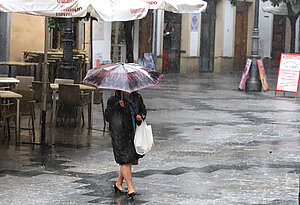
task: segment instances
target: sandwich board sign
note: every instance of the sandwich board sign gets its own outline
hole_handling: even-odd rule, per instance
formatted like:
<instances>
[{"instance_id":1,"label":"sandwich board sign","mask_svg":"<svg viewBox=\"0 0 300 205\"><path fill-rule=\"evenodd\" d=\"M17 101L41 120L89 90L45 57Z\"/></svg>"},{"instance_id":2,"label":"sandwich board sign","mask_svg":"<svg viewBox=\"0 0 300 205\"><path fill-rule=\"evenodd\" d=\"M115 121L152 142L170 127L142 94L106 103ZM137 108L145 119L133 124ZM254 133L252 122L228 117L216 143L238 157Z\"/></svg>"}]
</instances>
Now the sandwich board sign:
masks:
<instances>
[{"instance_id":1,"label":"sandwich board sign","mask_svg":"<svg viewBox=\"0 0 300 205\"><path fill-rule=\"evenodd\" d=\"M295 99L297 96L299 82L300 64L300 54L296 54L282 53L281 56L278 74L276 88L275 92L275 96L276 98L277 91L288 92L296 93L295 94Z\"/></svg>"},{"instance_id":2,"label":"sandwich board sign","mask_svg":"<svg viewBox=\"0 0 300 205\"><path fill-rule=\"evenodd\" d=\"M245 66L245 69L244 69L241 81L239 85L239 90L243 90L245 86L245 84L250 68L252 61L251 59L247 59L247 62Z\"/></svg>"},{"instance_id":3,"label":"sandwich board sign","mask_svg":"<svg viewBox=\"0 0 300 205\"><path fill-rule=\"evenodd\" d=\"M262 85L264 91L268 91L269 89L267 81L264 67L262 59L258 59L260 60L257 60L257 63L259 71L261 81Z\"/></svg>"}]
</instances>

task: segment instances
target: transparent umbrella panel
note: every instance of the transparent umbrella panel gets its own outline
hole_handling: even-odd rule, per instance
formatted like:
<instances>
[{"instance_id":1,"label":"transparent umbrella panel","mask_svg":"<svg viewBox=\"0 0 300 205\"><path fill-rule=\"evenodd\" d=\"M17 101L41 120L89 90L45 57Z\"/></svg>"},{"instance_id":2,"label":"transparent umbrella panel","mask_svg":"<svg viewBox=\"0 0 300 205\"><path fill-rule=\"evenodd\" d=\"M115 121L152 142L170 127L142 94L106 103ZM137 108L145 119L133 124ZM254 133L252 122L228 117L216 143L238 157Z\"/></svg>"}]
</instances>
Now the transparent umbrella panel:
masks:
<instances>
[{"instance_id":1,"label":"transparent umbrella panel","mask_svg":"<svg viewBox=\"0 0 300 205\"><path fill-rule=\"evenodd\" d=\"M119 90L123 91L130 92L136 91L144 88L158 85L159 80L164 76L160 73L150 69L134 63L126 63L128 64L120 63L115 64L107 64L88 71L87 75L83 81L83 83L90 84L99 88L106 89Z\"/></svg>"}]
</instances>

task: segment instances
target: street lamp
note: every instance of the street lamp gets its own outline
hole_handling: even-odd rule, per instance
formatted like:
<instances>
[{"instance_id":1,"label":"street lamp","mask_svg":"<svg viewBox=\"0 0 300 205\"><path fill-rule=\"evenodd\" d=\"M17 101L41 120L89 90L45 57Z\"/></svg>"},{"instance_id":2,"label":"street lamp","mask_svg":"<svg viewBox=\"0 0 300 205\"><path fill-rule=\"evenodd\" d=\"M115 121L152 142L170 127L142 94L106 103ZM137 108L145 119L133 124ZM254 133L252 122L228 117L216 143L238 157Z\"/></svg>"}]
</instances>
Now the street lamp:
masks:
<instances>
[{"instance_id":1,"label":"street lamp","mask_svg":"<svg viewBox=\"0 0 300 205\"><path fill-rule=\"evenodd\" d=\"M245 90L248 91L261 91L261 88L262 86L258 76L258 68L257 61L259 58L259 54L258 56L259 50L259 31L258 27L259 13L259 0L255 0L255 4L254 21L254 26L252 38L252 45L251 56L252 62L249 73L249 78L246 82Z\"/></svg>"},{"instance_id":2,"label":"street lamp","mask_svg":"<svg viewBox=\"0 0 300 205\"><path fill-rule=\"evenodd\" d=\"M66 20L64 36L63 41L63 53L62 64L63 64L59 69L59 78L75 79L76 66L73 65L73 45L74 41L73 38L72 25L72 20L71 18L67 18Z\"/></svg>"}]
</instances>

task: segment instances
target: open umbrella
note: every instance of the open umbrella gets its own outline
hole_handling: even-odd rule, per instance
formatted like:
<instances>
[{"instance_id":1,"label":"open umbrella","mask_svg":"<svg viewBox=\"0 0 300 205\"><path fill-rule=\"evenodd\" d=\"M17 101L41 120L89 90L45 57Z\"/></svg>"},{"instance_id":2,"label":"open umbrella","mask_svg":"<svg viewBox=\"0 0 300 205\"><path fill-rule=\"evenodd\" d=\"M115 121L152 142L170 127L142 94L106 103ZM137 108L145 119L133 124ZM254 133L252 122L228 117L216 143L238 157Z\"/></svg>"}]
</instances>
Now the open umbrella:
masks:
<instances>
[{"instance_id":1,"label":"open umbrella","mask_svg":"<svg viewBox=\"0 0 300 205\"><path fill-rule=\"evenodd\" d=\"M86 76L83 81L83 83L90 84L103 89L108 89L119 90L123 91L130 92L136 91L144 88L158 85L158 81L164 76L160 73L150 69L134 63L118 63L116 64L109 64L103 65L93 69L89 70Z\"/></svg>"}]
</instances>

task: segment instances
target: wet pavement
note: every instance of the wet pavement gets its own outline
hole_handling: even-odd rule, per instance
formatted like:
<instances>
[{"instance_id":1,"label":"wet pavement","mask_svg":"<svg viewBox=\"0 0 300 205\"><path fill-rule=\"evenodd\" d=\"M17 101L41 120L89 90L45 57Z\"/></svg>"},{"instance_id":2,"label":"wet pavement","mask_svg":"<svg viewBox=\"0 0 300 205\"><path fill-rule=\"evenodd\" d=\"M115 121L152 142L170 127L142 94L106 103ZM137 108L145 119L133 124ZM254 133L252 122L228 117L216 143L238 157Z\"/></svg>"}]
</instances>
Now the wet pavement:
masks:
<instances>
[{"instance_id":1,"label":"wet pavement","mask_svg":"<svg viewBox=\"0 0 300 205\"><path fill-rule=\"evenodd\" d=\"M103 130L103 119L100 105L94 105L93 129L75 127L71 124L64 126L52 128L48 126L47 130L46 147L22 143L18 146L14 146L14 137L0 146L0 204L199 204L280 205L298 204L300 164L300 106L299 99L295 100L293 94L278 93L274 99L274 90L276 82L276 74L266 74L271 91L258 93L245 93L237 90L241 76L240 72L229 74L201 74L193 76L180 76L176 74L167 74L161 81L159 86L140 91L148 110L147 123L152 125L155 144L152 151L139 161L139 165L133 167L133 182L138 195L134 200L115 194L112 187L116 179L119 167L114 161L109 133ZM30 142L28 131L21 131L21 142ZM105 102L111 94L108 90L105 94ZM39 135L38 116L36 120L37 135ZM28 121L22 120L22 126L28 126Z\"/></svg>"}]
</instances>

